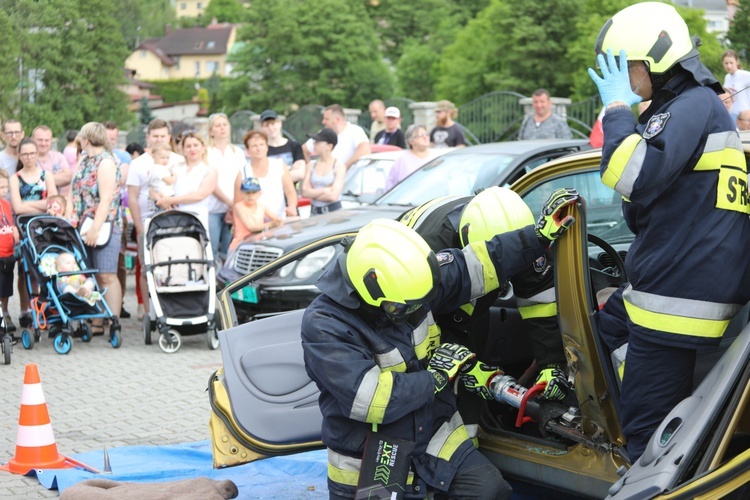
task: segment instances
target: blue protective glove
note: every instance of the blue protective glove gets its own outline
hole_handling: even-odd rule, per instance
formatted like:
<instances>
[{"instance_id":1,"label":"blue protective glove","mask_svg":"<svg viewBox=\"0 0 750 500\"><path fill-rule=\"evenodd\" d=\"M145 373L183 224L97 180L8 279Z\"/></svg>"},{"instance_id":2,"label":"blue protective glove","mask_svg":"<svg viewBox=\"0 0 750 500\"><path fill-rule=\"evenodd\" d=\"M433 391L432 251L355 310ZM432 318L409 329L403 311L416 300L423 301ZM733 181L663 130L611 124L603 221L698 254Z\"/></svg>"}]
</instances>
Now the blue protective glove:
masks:
<instances>
[{"instance_id":1,"label":"blue protective glove","mask_svg":"<svg viewBox=\"0 0 750 500\"><path fill-rule=\"evenodd\" d=\"M601 79L593 69L589 68L588 71L592 79L597 86L604 105L606 107L615 102L625 102L629 107L642 101L642 97L633 92L630 82L627 60L625 51L621 49L619 59L619 69L611 48L607 50L607 62L601 53L597 57L598 62L602 75Z\"/></svg>"}]
</instances>

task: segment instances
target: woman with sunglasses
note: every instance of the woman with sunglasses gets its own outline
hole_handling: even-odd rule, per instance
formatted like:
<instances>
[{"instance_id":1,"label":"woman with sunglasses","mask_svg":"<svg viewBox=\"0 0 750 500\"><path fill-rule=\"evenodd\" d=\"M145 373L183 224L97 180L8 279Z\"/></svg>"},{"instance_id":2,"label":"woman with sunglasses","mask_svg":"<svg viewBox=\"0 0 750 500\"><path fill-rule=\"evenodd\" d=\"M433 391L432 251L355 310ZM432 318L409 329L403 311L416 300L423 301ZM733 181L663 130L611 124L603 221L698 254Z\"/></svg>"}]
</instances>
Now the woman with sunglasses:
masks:
<instances>
[{"instance_id":1,"label":"woman with sunglasses","mask_svg":"<svg viewBox=\"0 0 750 500\"><path fill-rule=\"evenodd\" d=\"M385 191L389 191L394 186L403 179L408 176L433 158L434 155L430 148L430 139L426 127L422 125L411 125L406 132L406 140L408 149L399 156L394 163L390 171L386 182Z\"/></svg>"}]
</instances>

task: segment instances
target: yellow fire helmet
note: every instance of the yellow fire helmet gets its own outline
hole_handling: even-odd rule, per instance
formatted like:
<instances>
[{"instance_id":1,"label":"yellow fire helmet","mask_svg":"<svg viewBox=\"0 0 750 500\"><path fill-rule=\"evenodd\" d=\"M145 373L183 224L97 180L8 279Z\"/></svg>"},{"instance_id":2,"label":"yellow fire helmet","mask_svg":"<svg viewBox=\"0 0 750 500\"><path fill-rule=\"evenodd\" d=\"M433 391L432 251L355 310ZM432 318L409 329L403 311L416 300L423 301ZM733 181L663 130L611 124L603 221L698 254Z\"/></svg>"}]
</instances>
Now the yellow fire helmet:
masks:
<instances>
[{"instance_id":1,"label":"yellow fire helmet","mask_svg":"<svg viewBox=\"0 0 750 500\"><path fill-rule=\"evenodd\" d=\"M496 235L519 229L528 225L532 225L536 222L530 209L517 193L510 189L495 186L484 190L474 197L466 206L461 215L459 226L459 235L462 247L476 241L487 241Z\"/></svg>"},{"instance_id":2,"label":"yellow fire helmet","mask_svg":"<svg viewBox=\"0 0 750 500\"><path fill-rule=\"evenodd\" d=\"M655 2L643 2L625 8L617 13L605 23L598 36L595 49L597 54L605 54L607 49L611 49L615 56L619 56L620 50L625 50L628 61L646 61L652 74L663 74L683 60L698 56L699 54L685 22L673 6L668 4Z\"/></svg>"},{"instance_id":3,"label":"yellow fire helmet","mask_svg":"<svg viewBox=\"0 0 750 500\"><path fill-rule=\"evenodd\" d=\"M408 305L424 304L432 298L440 281L440 272L436 256L419 234L405 225L390 219L375 219L360 229L354 241L346 248L345 273L362 299L368 304L378 307L384 302Z\"/></svg>"}]
</instances>

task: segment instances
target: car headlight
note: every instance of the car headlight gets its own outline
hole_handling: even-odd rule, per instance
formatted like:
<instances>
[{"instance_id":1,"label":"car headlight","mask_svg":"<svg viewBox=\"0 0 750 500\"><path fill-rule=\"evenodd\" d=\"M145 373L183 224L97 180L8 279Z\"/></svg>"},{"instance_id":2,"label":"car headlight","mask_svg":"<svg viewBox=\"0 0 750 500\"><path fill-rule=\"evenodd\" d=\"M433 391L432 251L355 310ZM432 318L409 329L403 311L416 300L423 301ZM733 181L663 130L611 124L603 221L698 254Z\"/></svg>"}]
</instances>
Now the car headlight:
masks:
<instances>
[{"instance_id":1,"label":"car headlight","mask_svg":"<svg viewBox=\"0 0 750 500\"><path fill-rule=\"evenodd\" d=\"M296 261L293 261L288 264L282 267L278 272L278 276L281 278L286 278L292 271L297 263Z\"/></svg>"},{"instance_id":2,"label":"car headlight","mask_svg":"<svg viewBox=\"0 0 750 500\"><path fill-rule=\"evenodd\" d=\"M328 246L312 253L303 258L297 263L294 275L297 279L303 280L308 278L323 269L332 259L336 252L334 246ZM287 266L286 266L280 271L283 271Z\"/></svg>"}]
</instances>

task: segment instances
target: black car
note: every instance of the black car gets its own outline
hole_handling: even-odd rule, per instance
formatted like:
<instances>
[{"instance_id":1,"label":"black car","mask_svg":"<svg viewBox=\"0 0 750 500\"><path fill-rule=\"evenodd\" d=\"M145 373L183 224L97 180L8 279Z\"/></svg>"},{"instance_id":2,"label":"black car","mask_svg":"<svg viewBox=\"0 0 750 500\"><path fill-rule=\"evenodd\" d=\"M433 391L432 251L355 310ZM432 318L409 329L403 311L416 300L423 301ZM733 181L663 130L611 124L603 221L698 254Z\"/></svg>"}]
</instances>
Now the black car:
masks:
<instances>
[{"instance_id":1,"label":"black car","mask_svg":"<svg viewBox=\"0 0 750 500\"><path fill-rule=\"evenodd\" d=\"M466 196L489 186L509 186L527 173L554 159L588 148L588 143L583 140L535 140L487 144L454 150L433 160L402 181L372 204L350 209L337 211L293 222L277 229L249 236L230 254L218 276L219 287L233 282L281 256L327 236L354 232L375 218L395 218L410 208L440 196ZM234 296L238 312L248 318L261 314L273 313L306 307L319 292L315 284L321 272L341 251L339 245L320 250L237 292ZM537 210L543 200L536 196L528 201L533 211ZM612 200L612 190L605 194ZM596 178L595 185L602 185Z\"/></svg>"}]
</instances>

